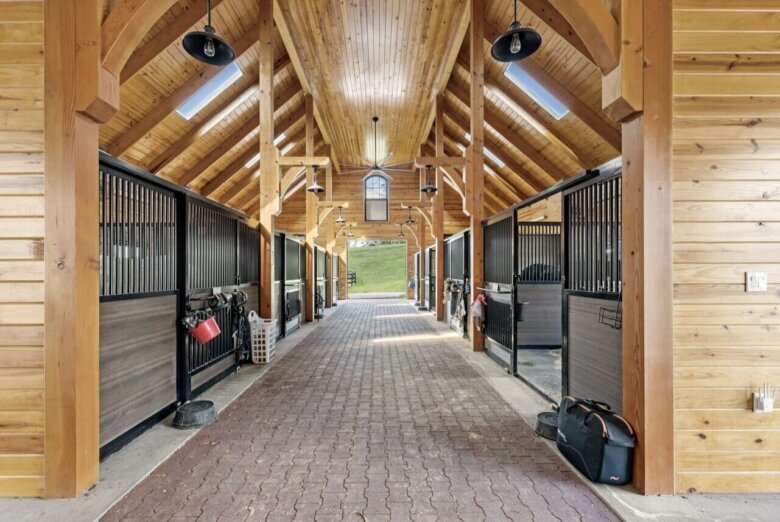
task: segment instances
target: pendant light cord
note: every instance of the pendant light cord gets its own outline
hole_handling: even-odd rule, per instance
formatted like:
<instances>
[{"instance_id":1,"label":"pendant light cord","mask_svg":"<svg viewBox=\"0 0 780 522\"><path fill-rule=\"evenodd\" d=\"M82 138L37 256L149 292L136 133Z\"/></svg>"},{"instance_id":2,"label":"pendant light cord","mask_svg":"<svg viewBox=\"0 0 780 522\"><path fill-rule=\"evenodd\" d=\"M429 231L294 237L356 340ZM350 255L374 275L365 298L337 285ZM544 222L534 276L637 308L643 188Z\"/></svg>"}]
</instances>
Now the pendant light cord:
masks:
<instances>
[{"instance_id":1,"label":"pendant light cord","mask_svg":"<svg viewBox=\"0 0 780 522\"><path fill-rule=\"evenodd\" d=\"M207 0L207 13L208 21L207 25L211 26L211 0Z\"/></svg>"},{"instance_id":2,"label":"pendant light cord","mask_svg":"<svg viewBox=\"0 0 780 522\"><path fill-rule=\"evenodd\" d=\"M517 12L517 0L514 0L514 20L516 23L518 19Z\"/></svg>"}]
</instances>

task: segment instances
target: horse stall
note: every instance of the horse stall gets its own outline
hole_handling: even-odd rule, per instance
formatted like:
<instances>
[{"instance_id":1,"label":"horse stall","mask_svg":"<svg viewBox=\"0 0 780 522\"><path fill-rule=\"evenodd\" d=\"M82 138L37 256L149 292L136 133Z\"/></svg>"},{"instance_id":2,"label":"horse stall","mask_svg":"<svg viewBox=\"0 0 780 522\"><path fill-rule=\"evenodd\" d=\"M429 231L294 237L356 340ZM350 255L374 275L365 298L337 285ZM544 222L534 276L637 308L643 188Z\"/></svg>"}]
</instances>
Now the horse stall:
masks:
<instances>
[{"instance_id":1,"label":"horse stall","mask_svg":"<svg viewBox=\"0 0 780 522\"><path fill-rule=\"evenodd\" d=\"M336 307L337 303L339 294L339 254L334 252L331 256L331 261L332 265L331 272L331 287L332 305Z\"/></svg>"},{"instance_id":2,"label":"horse stall","mask_svg":"<svg viewBox=\"0 0 780 522\"><path fill-rule=\"evenodd\" d=\"M622 412L622 352L621 331L622 325L621 232L621 168L617 166L602 171L601 175L588 182L564 192L565 282L563 293L563 388L565 393L605 402L618 412Z\"/></svg>"},{"instance_id":3,"label":"horse stall","mask_svg":"<svg viewBox=\"0 0 780 522\"><path fill-rule=\"evenodd\" d=\"M421 294L420 287L421 287L420 280L420 253L418 252L413 255L414 285L414 301L417 306L420 306L421 303L420 298Z\"/></svg>"},{"instance_id":4,"label":"horse stall","mask_svg":"<svg viewBox=\"0 0 780 522\"><path fill-rule=\"evenodd\" d=\"M242 216L118 160L101 155L99 186L101 220L100 225L100 443L102 456L108 455L169 414L178 403L188 401L236 369L237 362L233 317L242 310L259 309L258 283L260 278L259 232L245 223ZM223 333L202 346L180 324L184 315L193 310L203 309L218 295L223 305L212 312Z\"/></svg>"},{"instance_id":5,"label":"horse stall","mask_svg":"<svg viewBox=\"0 0 780 522\"><path fill-rule=\"evenodd\" d=\"M324 317L326 290L326 286L327 282L326 277L326 253L324 249L319 247L315 247L314 256L315 284L315 290L314 295L315 303L314 312L315 318L320 318Z\"/></svg>"},{"instance_id":6,"label":"horse stall","mask_svg":"<svg viewBox=\"0 0 780 522\"><path fill-rule=\"evenodd\" d=\"M445 311L444 309L445 320L449 327L465 337L468 335L468 305L470 258L470 230L464 230L445 239L444 244Z\"/></svg>"},{"instance_id":7,"label":"horse stall","mask_svg":"<svg viewBox=\"0 0 780 522\"><path fill-rule=\"evenodd\" d=\"M299 328L303 321L303 312L305 308L305 271L306 255L304 246L300 241L281 233L283 245L282 262L284 267L283 278L279 288L283 288L280 301L280 314L284 335L291 333Z\"/></svg>"},{"instance_id":8,"label":"horse stall","mask_svg":"<svg viewBox=\"0 0 780 522\"><path fill-rule=\"evenodd\" d=\"M430 311L434 311L436 306L436 301L435 297L436 291L436 247L432 246L426 249L425 252L426 269L424 291L424 298L425 308Z\"/></svg>"},{"instance_id":9,"label":"horse stall","mask_svg":"<svg viewBox=\"0 0 780 522\"><path fill-rule=\"evenodd\" d=\"M564 393L604 401L618 410L622 407L620 317L620 163L614 162L592 171L587 171L484 222L484 291L487 301L485 313L485 349L492 358L548 399L557 402Z\"/></svg>"}]
</instances>

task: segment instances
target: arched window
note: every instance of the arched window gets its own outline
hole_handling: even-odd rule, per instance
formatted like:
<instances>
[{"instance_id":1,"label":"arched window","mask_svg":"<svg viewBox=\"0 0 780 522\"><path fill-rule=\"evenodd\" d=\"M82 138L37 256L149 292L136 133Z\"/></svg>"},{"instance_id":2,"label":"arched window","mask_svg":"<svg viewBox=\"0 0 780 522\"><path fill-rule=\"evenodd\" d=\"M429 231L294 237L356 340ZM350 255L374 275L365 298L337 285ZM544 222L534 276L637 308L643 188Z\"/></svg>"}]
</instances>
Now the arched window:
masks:
<instances>
[{"instance_id":1,"label":"arched window","mask_svg":"<svg viewBox=\"0 0 780 522\"><path fill-rule=\"evenodd\" d=\"M365 221L388 221L388 190L387 179L380 175L371 175L364 180Z\"/></svg>"}]
</instances>

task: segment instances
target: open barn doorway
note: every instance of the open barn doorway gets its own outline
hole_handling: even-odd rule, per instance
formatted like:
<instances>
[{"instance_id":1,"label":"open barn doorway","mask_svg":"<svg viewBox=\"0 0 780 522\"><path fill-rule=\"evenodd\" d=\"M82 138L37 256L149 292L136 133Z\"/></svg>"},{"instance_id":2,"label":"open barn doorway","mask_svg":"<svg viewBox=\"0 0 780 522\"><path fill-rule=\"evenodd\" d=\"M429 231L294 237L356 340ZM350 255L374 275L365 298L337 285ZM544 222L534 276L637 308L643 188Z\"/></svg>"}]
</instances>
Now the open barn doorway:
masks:
<instances>
[{"instance_id":1,"label":"open barn doorway","mask_svg":"<svg viewBox=\"0 0 780 522\"><path fill-rule=\"evenodd\" d=\"M366 298L405 298L407 285L407 242L403 240L352 240L349 244L348 266L347 277L349 288L349 297L353 299Z\"/></svg>"}]
</instances>

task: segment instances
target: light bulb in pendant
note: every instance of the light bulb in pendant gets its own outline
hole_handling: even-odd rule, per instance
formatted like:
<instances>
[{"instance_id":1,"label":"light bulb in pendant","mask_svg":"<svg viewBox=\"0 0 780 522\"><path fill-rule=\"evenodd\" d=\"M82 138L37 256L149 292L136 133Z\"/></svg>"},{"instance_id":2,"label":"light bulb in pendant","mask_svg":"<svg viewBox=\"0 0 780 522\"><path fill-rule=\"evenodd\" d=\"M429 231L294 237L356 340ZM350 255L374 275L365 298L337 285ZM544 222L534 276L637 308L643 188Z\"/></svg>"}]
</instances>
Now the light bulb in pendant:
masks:
<instances>
[{"instance_id":1,"label":"light bulb in pendant","mask_svg":"<svg viewBox=\"0 0 780 522\"><path fill-rule=\"evenodd\" d=\"M513 54L518 54L522 49L522 45L520 35L519 33L515 33L512 38L510 46L510 52Z\"/></svg>"},{"instance_id":2,"label":"light bulb in pendant","mask_svg":"<svg viewBox=\"0 0 780 522\"><path fill-rule=\"evenodd\" d=\"M216 52L214 44L212 39L211 38L207 38L205 43L204 46L203 51L206 56L212 58L215 56Z\"/></svg>"}]
</instances>

